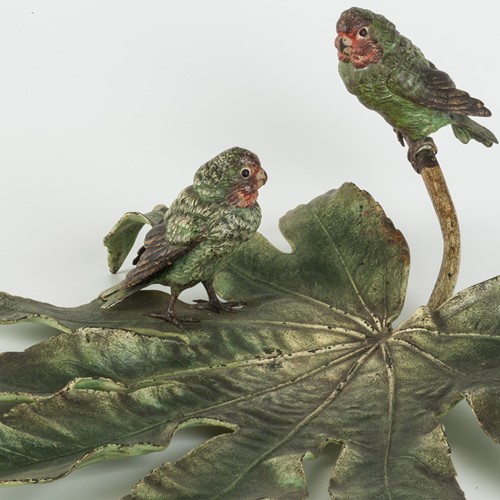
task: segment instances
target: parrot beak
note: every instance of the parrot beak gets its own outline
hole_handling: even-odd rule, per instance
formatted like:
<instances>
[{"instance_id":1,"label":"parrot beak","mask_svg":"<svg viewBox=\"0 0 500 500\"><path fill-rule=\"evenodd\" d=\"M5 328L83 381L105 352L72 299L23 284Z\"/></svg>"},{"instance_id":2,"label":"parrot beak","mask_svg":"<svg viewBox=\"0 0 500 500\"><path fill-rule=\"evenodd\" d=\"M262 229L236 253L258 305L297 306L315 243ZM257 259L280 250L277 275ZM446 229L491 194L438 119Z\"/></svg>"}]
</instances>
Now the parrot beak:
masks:
<instances>
[{"instance_id":1,"label":"parrot beak","mask_svg":"<svg viewBox=\"0 0 500 500\"><path fill-rule=\"evenodd\" d=\"M264 169L260 168L255 177L257 182L257 189L258 189L264 185L267 181L267 175Z\"/></svg>"},{"instance_id":2,"label":"parrot beak","mask_svg":"<svg viewBox=\"0 0 500 500\"><path fill-rule=\"evenodd\" d=\"M346 55L350 55L352 47L352 40L346 36L338 35L335 41L335 45L339 52Z\"/></svg>"}]
</instances>

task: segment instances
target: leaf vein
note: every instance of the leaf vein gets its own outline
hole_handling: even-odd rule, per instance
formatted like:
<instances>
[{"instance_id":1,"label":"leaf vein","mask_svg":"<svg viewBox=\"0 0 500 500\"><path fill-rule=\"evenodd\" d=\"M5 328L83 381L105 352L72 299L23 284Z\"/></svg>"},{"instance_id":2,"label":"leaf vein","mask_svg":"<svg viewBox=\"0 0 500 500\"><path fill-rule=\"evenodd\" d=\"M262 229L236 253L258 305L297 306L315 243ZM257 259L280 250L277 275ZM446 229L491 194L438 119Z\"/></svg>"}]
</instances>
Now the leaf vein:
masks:
<instances>
[{"instance_id":1,"label":"leaf vein","mask_svg":"<svg viewBox=\"0 0 500 500\"><path fill-rule=\"evenodd\" d=\"M389 475L388 471L389 467L389 459L391 448L395 409L395 400L396 384L393 366L393 360L387 344L383 344L382 351L386 369L388 382L388 410L387 435L386 446L384 456L384 482L388 498L392 500L392 496L390 488Z\"/></svg>"},{"instance_id":2,"label":"leaf vein","mask_svg":"<svg viewBox=\"0 0 500 500\"><path fill-rule=\"evenodd\" d=\"M462 376L467 376L466 374L448 365L435 357L430 353L426 351L420 347L410 342L410 341L398 338L394 338L393 340L404 345L410 349L417 351L418 353L438 366L443 369Z\"/></svg>"},{"instance_id":3,"label":"leaf vein","mask_svg":"<svg viewBox=\"0 0 500 500\"><path fill-rule=\"evenodd\" d=\"M278 449L290 440L333 402L344 389L346 385L350 382L358 370L378 347L378 345L374 345L367 350L363 356L359 357L347 372L345 377L338 383L334 389L326 399L303 419L282 439L272 446L264 453L247 467L225 490L218 495L219 498L223 496L235 488L239 481L252 470L261 462L265 460L273 454ZM328 365L322 368L324 369L328 368Z\"/></svg>"},{"instance_id":4,"label":"leaf vein","mask_svg":"<svg viewBox=\"0 0 500 500\"><path fill-rule=\"evenodd\" d=\"M273 282L258 278L250 274L244 272L240 269L235 267L234 265L230 265L232 272L257 283L278 291L286 295L298 297L306 302L311 302L317 305L327 308L333 312L350 319L367 331L367 335L373 336L373 331L375 327L365 320L347 311L337 308L332 305L325 302L303 294L289 288L283 287Z\"/></svg>"},{"instance_id":5,"label":"leaf vein","mask_svg":"<svg viewBox=\"0 0 500 500\"><path fill-rule=\"evenodd\" d=\"M316 219L322 230L331 244L340 261L343 268L351 284L360 303L367 313L369 317L373 320L374 324L373 326L377 329L381 329L382 326L379 320L370 310L362 296L356 283L350 271L347 266L343 257L338 247L322 222L320 218L317 214L314 209L311 208L311 212Z\"/></svg>"}]
</instances>

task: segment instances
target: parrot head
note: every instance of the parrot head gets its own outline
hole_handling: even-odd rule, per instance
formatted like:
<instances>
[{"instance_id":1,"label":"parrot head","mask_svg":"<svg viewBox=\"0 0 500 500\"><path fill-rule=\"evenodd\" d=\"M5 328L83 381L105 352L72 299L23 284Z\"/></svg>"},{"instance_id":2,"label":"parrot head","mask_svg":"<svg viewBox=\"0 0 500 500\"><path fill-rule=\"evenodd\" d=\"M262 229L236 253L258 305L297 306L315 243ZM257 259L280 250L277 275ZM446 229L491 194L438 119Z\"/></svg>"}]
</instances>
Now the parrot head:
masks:
<instances>
[{"instance_id":1,"label":"parrot head","mask_svg":"<svg viewBox=\"0 0 500 500\"><path fill-rule=\"evenodd\" d=\"M363 69L369 65L379 62L385 52L396 40L398 33L394 25L384 17L365 9L354 7L343 12L340 17L336 26L337 32L337 36L335 40L335 45L338 51L338 57L340 61L346 63L351 62L356 69Z\"/></svg>"},{"instance_id":2,"label":"parrot head","mask_svg":"<svg viewBox=\"0 0 500 500\"><path fill-rule=\"evenodd\" d=\"M233 147L221 153L200 167L194 177L193 187L200 197L207 201L220 202L226 201L229 205L245 208L254 206L258 196L258 190L267 182L267 174L261 166L258 156L251 151L238 147Z\"/></svg>"}]
</instances>

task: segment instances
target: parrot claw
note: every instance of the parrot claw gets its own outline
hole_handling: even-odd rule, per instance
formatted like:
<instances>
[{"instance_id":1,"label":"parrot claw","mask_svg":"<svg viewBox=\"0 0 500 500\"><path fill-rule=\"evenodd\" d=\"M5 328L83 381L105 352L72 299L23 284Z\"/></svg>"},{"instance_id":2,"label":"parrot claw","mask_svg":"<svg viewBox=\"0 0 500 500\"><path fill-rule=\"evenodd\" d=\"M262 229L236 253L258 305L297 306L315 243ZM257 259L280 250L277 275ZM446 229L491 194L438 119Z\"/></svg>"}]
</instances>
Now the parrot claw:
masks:
<instances>
[{"instance_id":1,"label":"parrot claw","mask_svg":"<svg viewBox=\"0 0 500 500\"><path fill-rule=\"evenodd\" d=\"M189 317L176 317L173 313L165 312L149 313L149 317L158 318L170 323L171 323L180 328L182 327L182 323L199 323L200 321L196 319Z\"/></svg>"},{"instance_id":2,"label":"parrot claw","mask_svg":"<svg viewBox=\"0 0 500 500\"><path fill-rule=\"evenodd\" d=\"M397 136L398 141L401 145L401 146L405 147L404 135L398 130L397 129L393 129Z\"/></svg>"},{"instance_id":3,"label":"parrot claw","mask_svg":"<svg viewBox=\"0 0 500 500\"><path fill-rule=\"evenodd\" d=\"M417 158L420 153L424 151L428 151L432 155L436 155L438 151L437 147L435 143L432 138L428 137L420 140L414 141L407 139L408 147L408 159L411 164L418 174L422 168L421 162L419 162Z\"/></svg>"},{"instance_id":4,"label":"parrot claw","mask_svg":"<svg viewBox=\"0 0 500 500\"><path fill-rule=\"evenodd\" d=\"M223 302L217 299L215 300L208 300L198 299L193 301L197 304L192 307L211 310L218 313L222 311L225 312L235 312L235 308L239 308L247 304L245 301L233 301Z\"/></svg>"}]
</instances>

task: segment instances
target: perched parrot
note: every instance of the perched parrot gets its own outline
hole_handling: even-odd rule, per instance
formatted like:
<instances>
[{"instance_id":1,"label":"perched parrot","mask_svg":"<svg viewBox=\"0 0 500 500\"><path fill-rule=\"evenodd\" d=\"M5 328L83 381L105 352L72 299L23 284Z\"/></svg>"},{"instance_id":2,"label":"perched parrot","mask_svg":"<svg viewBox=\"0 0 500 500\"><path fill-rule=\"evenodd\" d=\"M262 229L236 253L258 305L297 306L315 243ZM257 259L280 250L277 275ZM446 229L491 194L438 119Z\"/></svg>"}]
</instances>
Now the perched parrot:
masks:
<instances>
[{"instance_id":1,"label":"perched parrot","mask_svg":"<svg viewBox=\"0 0 500 500\"><path fill-rule=\"evenodd\" d=\"M146 235L144 243L133 263L137 266L128 273L123 281L99 295L104 301L102 308L110 308L135 292L151 284L169 285L171 292L171 299L165 311L152 315L178 325L183 321L193 321L189 318L179 318L175 316L174 309L179 293L201 282L208 293L207 307L216 311L229 311L240 303L221 302L215 293L212 282L216 273L224 267L241 244L251 238L259 227L261 219L261 210L257 202L258 190L267 182L267 176L255 154L242 148L235 147L221 153L200 167L195 174L193 184L182 191L166 212L163 222L153 227Z\"/></svg>"},{"instance_id":2,"label":"perched parrot","mask_svg":"<svg viewBox=\"0 0 500 500\"><path fill-rule=\"evenodd\" d=\"M357 96L362 104L382 115L397 133L399 141L404 145L404 139L408 142L410 159L429 135L444 126L450 124L456 137L465 144L472 138L489 147L498 141L493 133L467 116L492 116L490 112L481 101L470 96L467 92L457 89L449 75L435 67L412 42L397 31L394 24L382 16L362 8L350 8L342 13L336 25L337 33L335 44L338 51L339 73L349 92Z\"/></svg>"}]
</instances>

